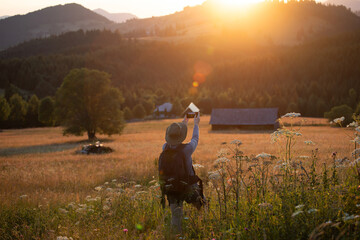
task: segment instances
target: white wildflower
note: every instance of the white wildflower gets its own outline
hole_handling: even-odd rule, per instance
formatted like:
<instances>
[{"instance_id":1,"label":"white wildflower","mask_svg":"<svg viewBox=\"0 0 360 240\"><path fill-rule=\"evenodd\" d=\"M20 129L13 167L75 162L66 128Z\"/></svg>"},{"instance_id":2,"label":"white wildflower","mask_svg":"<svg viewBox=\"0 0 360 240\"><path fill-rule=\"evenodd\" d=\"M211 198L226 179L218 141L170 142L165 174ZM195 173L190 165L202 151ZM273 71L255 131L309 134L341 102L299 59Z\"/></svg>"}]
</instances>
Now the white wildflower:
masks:
<instances>
[{"instance_id":1,"label":"white wildflower","mask_svg":"<svg viewBox=\"0 0 360 240\"><path fill-rule=\"evenodd\" d=\"M149 184L153 184L157 182L157 180L153 180L149 182Z\"/></svg>"},{"instance_id":2,"label":"white wildflower","mask_svg":"<svg viewBox=\"0 0 360 240\"><path fill-rule=\"evenodd\" d=\"M346 221L352 220L360 217L359 215L347 215L343 217L343 220Z\"/></svg>"},{"instance_id":3,"label":"white wildflower","mask_svg":"<svg viewBox=\"0 0 360 240\"><path fill-rule=\"evenodd\" d=\"M73 238L71 237L67 238L69 237L63 236L57 236L56 240L73 240Z\"/></svg>"},{"instance_id":4,"label":"white wildflower","mask_svg":"<svg viewBox=\"0 0 360 240\"><path fill-rule=\"evenodd\" d=\"M66 209L60 208L58 209L60 213L65 214L69 213L68 212Z\"/></svg>"},{"instance_id":5,"label":"white wildflower","mask_svg":"<svg viewBox=\"0 0 360 240\"><path fill-rule=\"evenodd\" d=\"M347 125L347 127L358 127L358 123L354 121L353 122Z\"/></svg>"},{"instance_id":6,"label":"white wildflower","mask_svg":"<svg viewBox=\"0 0 360 240\"><path fill-rule=\"evenodd\" d=\"M111 188L107 188L106 191L109 192L113 192L113 189Z\"/></svg>"},{"instance_id":7,"label":"white wildflower","mask_svg":"<svg viewBox=\"0 0 360 240\"><path fill-rule=\"evenodd\" d=\"M345 120L345 118L343 115L342 117L334 119L333 122L333 123L338 124L339 124Z\"/></svg>"},{"instance_id":8,"label":"white wildflower","mask_svg":"<svg viewBox=\"0 0 360 240\"><path fill-rule=\"evenodd\" d=\"M138 184L133 187L137 188L139 188L143 187L139 184Z\"/></svg>"},{"instance_id":9,"label":"white wildflower","mask_svg":"<svg viewBox=\"0 0 360 240\"><path fill-rule=\"evenodd\" d=\"M234 140L229 143L231 144L233 144L239 146L243 143L239 140Z\"/></svg>"},{"instance_id":10,"label":"white wildflower","mask_svg":"<svg viewBox=\"0 0 360 240\"><path fill-rule=\"evenodd\" d=\"M218 170L216 171L207 173L209 174L209 179L214 180L216 180L220 178L221 176L220 172L222 172Z\"/></svg>"},{"instance_id":11,"label":"white wildflower","mask_svg":"<svg viewBox=\"0 0 360 240\"><path fill-rule=\"evenodd\" d=\"M86 201L89 202L94 202L102 200L100 199L102 198L98 196L94 198L92 198L89 196L87 196L91 198L86 198Z\"/></svg>"},{"instance_id":12,"label":"white wildflower","mask_svg":"<svg viewBox=\"0 0 360 240\"><path fill-rule=\"evenodd\" d=\"M105 182L104 185L108 185L109 183L110 182Z\"/></svg>"},{"instance_id":13,"label":"white wildflower","mask_svg":"<svg viewBox=\"0 0 360 240\"><path fill-rule=\"evenodd\" d=\"M294 130L284 129L278 129L278 130L274 132L270 135L272 142L272 143L277 142L278 139L282 136L286 137L287 138L291 138L295 136L301 136L303 135L299 132L293 131Z\"/></svg>"},{"instance_id":14,"label":"white wildflower","mask_svg":"<svg viewBox=\"0 0 360 240\"><path fill-rule=\"evenodd\" d=\"M317 209L310 209L309 208L308 213L314 213L320 211Z\"/></svg>"},{"instance_id":15,"label":"white wildflower","mask_svg":"<svg viewBox=\"0 0 360 240\"><path fill-rule=\"evenodd\" d=\"M314 141L308 140L303 142L307 145L315 145L315 143L313 142Z\"/></svg>"},{"instance_id":16,"label":"white wildflower","mask_svg":"<svg viewBox=\"0 0 360 240\"><path fill-rule=\"evenodd\" d=\"M303 208L305 205L301 204L296 206L295 205L295 209L299 209L298 210Z\"/></svg>"},{"instance_id":17,"label":"white wildflower","mask_svg":"<svg viewBox=\"0 0 360 240\"><path fill-rule=\"evenodd\" d=\"M303 159L307 159L311 157L307 156L303 155L304 156L299 156L299 158Z\"/></svg>"},{"instance_id":18,"label":"white wildflower","mask_svg":"<svg viewBox=\"0 0 360 240\"><path fill-rule=\"evenodd\" d=\"M113 179L112 182L117 182L117 179Z\"/></svg>"},{"instance_id":19,"label":"white wildflower","mask_svg":"<svg viewBox=\"0 0 360 240\"><path fill-rule=\"evenodd\" d=\"M262 152L264 153L261 153L257 155L256 154L256 158L270 158L271 156L271 154L266 153Z\"/></svg>"},{"instance_id":20,"label":"white wildflower","mask_svg":"<svg viewBox=\"0 0 360 240\"><path fill-rule=\"evenodd\" d=\"M102 190L102 186L98 186L96 187L95 188L96 191L101 191Z\"/></svg>"},{"instance_id":21,"label":"white wildflower","mask_svg":"<svg viewBox=\"0 0 360 240\"><path fill-rule=\"evenodd\" d=\"M360 204L355 204L357 205L355 206L359 208L360 206Z\"/></svg>"},{"instance_id":22,"label":"white wildflower","mask_svg":"<svg viewBox=\"0 0 360 240\"><path fill-rule=\"evenodd\" d=\"M214 162L218 164L219 163L226 163L230 161L229 159L225 157L220 157L222 158L219 158Z\"/></svg>"},{"instance_id":23,"label":"white wildflower","mask_svg":"<svg viewBox=\"0 0 360 240\"><path fill-rule=\"evenodd\" d=\"M294 118L299 117L302 115L299 113L292 112L291 113L287 113L284 115L280 117L282 118L286 118L287 117Z\"/></svg>"},{"instance_id":24,"label":"white wildflower","mask_svg":"<svg viewBox=\"0 0 360 240\"><path fill-rule=\"evenodd\" d=\"M200 164L193 164L194 169L204 168L204 166Z\"/></svg>"},{"instance_id":25,"label":"white wildflower","mask_svg":"<svg viewBox=\"0 0 360 240\"><path fill-rule=\"evenodd\" d=\"M292 216L293 217L297 216L298 215L303 213L303 211L297 211L293 213Z\"/></svg>"},{"instance_id":26,"label":"white wildflower","mask_svg":"<svg viewBox=\"0 0 360 240\"><path fill-rule=\"evenodd\" d=\"M82 214L86 213L87 209L88 208L82 207L80 208L79 208L75 211L78 213Z\"/></svg>"},{"instance_id":27,"label":"white wildflower","mask_svg":"<svg viewBox=\"0 0 360 240\"><path fill-rule=\"evenodd\" d=\"M20 198L23 199L28 197L28 195L21 195Z\"/></svg>"},{"instance_id":28,"label":"white wildflower","mask_svg":"<svg viewBox=\"0 0 360 240\"><path fill-rule=\"evenodd\" d=\"M110 207L108 205L104 205L103 208L104 211L106 211L110 210Z\"/></svg>"},{"instance_id":29,"label":"white wildflower","mask_svg":"<svg viewBox=\"0 0 360 240\"><path fill-rule=\"evenodd\" d=\"M161 186L157 183L158 184L154 184L156 185L149 187L152 189L156 189Z\"/></svg>"}]
</instances>

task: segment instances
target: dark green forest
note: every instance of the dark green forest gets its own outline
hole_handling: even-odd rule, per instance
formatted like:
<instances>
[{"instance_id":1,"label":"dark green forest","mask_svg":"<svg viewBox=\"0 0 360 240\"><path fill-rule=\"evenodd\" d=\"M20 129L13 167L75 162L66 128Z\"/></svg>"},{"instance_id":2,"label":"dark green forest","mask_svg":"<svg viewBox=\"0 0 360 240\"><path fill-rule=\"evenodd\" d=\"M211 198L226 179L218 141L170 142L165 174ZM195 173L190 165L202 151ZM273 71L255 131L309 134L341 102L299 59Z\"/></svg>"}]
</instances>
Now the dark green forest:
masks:
<instances>
[{"instance_id":1,"label":"dark green forest","mask_svg":"<svg viewBox=\"0 0 360 240\"><path fill-rule=\"evenodd\" d=\"M128 116L137 117L128 111L143 108L147 116L151 114L157 105L169 101L179 104L184 107L192 101L205 113L210 113L212 108L231 108L278 107L281 114L292 111L301 112L303 116L316 117L323 117L325 112L336 106L346 104L355 110L359 101L360 89L360 31L320 39L294 46L256 46L252 44L238 45L228 38L215 40L202 38L192 42L178 43L155 41L143 41L131 38L122 38L120 34L104 30L86 32L78 31L44 39L33 40L2 52L0 63L0 88L6 89L7 98L10 102L11 92L17 92L27 102L34 93L40 99L54 95L66 75L74 68L84 68L101 70L110 74L113 86L120 89L125 99L122 108L129 112ZM138 117L144 117L143 112Z\"/></svg>"}]
</instances>

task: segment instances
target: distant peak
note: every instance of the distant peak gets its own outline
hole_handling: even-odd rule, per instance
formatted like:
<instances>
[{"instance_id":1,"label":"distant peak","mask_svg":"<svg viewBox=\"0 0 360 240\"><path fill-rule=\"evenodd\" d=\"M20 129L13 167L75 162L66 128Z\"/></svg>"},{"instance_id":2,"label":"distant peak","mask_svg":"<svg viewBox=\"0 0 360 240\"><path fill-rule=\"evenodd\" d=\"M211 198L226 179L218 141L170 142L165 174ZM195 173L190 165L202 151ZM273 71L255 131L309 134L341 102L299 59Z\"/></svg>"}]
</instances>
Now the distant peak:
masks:
<instances>
[{"instance_id":1,"label":"distant peak","mask_svg":"<svg viewBox=\"0 0 360 240\"><path fill-rule=\"evenodd\" d=\"M99 8L95 9L92 11L99 13L100 13L100 12L109 14L109 12L103 9Z\"/></svg>"}]
</instances>

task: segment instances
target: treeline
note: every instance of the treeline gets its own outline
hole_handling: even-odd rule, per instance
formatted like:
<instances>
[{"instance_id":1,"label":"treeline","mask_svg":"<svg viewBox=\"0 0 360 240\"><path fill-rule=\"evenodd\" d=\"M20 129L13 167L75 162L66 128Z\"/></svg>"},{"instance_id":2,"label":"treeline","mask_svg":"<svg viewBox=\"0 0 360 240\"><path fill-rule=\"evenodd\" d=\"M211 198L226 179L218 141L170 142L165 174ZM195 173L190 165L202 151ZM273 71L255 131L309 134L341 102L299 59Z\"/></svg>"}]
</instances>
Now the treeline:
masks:
<instances>
[{"instance_id":1,"label":"treeline","mask_svg":"<svg viewBox=\"0 0 360 240\"><path fill-rule=\"evenodd\" d=\"M54 101L52 97L46 97L40 100L35 94L29 97L24 96L22 92L18 88L12 85L5 90L5 96L3 97L0 96L0 129L9 128L39 127L42 126L55 126L54 107Z\"/></svg>"},{"instance_id":2,"label":"treeline","mask_svg":"<svg viewBox=\"0 0 360 240\"><path fill-rule=\"evenodd\" d=\"M118 34L105 31L92 31L91 36L98 35L99 39L106 38L109 44L101 45L93 49L87 45L69 46L70 51L60 47L62 39L74 37L74 43L79 34L85 37L88 33L78 32L45 40L33 40L26 48L22 48L21 53L30 57L12 58L10 53L7 58L0 61L0 88L9 88L10 83L25 91L29 97L35 93L40 99L49 96L53 96L65 77L71 69L85 67L89 69L96 69L112 74L112 84L122 91L125 101L122 107L130 116L141 118L152 113L157 105L167 102L175 103L183 109L192 101L199 106L203 113L210 113L212 108L226 108L279 107L281 114L291 111L301 112L304 116L321 117L334 106L346 104L354 110L360 99L360 32L325 38L293 47L262 47L250 45L240 46L231 39L199 39L190 43L147 42L118 37ZM44 50L42 56L32 56L31 46L38 42L45 47L48 41L53 45L53 50ZM53 54L56 48L57 53Z\"/></svg>"}]
</instances>

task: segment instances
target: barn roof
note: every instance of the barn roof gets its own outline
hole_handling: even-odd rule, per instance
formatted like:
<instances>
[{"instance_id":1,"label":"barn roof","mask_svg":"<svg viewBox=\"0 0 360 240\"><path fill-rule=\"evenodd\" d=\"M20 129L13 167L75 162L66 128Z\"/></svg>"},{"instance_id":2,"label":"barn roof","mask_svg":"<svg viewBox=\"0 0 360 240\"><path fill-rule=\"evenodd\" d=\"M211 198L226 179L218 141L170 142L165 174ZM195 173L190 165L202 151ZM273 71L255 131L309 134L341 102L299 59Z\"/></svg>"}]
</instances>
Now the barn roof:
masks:
<instances>
[{"instance_id":1,"label":"barn roof","mask_svg":"<svg viewBox=\"0 0 360 240\"><path fill-rule=\"evenodd\" d=\"M210 122L211 125L271 125L275 124L278 117L278 108L253 108L251 109L213 109L212 112Z\"/></svg>"}]
</instances>

